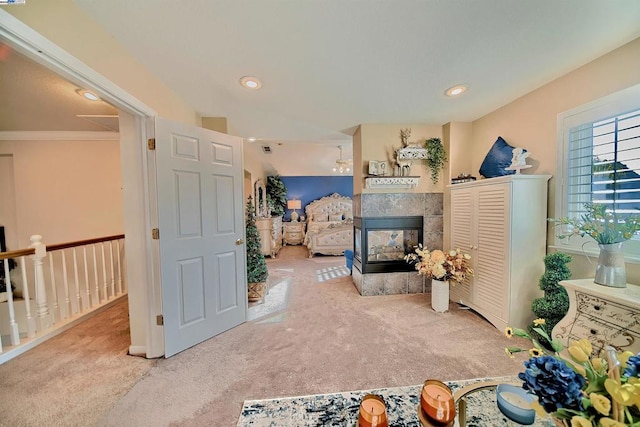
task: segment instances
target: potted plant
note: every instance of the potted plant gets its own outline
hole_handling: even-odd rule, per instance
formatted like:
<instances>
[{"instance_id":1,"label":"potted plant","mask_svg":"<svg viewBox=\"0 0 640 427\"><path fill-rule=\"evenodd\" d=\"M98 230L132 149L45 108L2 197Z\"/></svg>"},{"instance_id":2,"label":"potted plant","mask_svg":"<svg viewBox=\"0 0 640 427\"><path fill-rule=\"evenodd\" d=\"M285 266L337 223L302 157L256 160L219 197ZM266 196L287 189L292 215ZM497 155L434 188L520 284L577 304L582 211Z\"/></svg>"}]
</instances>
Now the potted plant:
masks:
<instances>
[{"instance_id":1,"label":"potted plant","mask_svg":"<svg viewBox=\"0 0 640 427\"><path fill-rule=\"evenodd\" d=\"M549 253L544 257L545 271L539 281L539 288L544 291L544 296L536 299L532 302L532 310L536 317L545 319L545 324L538 326L546 332L547 336L552 336L552 331L555 326L566 314L569 308L569 298L566 289L559 284L560 281L570 279L571 273L567 265L572 259L571 255L561 252ZM533 325L529 327L530 333L538 339L542 345L550 349L552 345L544 337L536 333Z\"/></svg>"},{"instance_id":2,"label":"potted plant","mask_svg":"<svg viewBox=\"0 0 640 427\"><path fill-rule=\"evenodd\" d=\"M425 160L426 165L430 170L431 179L434 184L438 182L441 171L447 161L447 155L443 146L440 138L431 138L426 140L425 147L427 150L427 157Z\"/></svg>"},{"instance_id":3,"label":"potted plant","mask_svg":"<svg viewBox=\"0 0 640 427\"><path fill-rule=\"evenodd\" d=\"M601 285L620 288L626 287L626 275L624 255L622 245L640 231L640 215L622 215L607 209L607 205L594 203L584 203L586 212L578 218L569 218L552 219L548 220L563 229L557 237L561 239L568 238L576 235L592 237L599 246L600 252L595 275L594 282Z\"/></svg>"},{"instance_id":4,"label":"potted plant","mask_svg":"<svg viewBox=\"0 0 640 427\"><path fill-rule=\"evenodd\" d=\"M271 211L271 216L280 216L284 215L287 201L287 190L279 174L274 176L268 176L267 179L266 191L267 195L267 203Z\"/></svg>"},{"instance_id":5,"label":"potted plant","mask_svg":"<svg viewBox=\"0 0 640 427\"><path fill-rule=\"evenodd\" d=\"M268 271L265 259L261 249L261 242L255 219L255 209L251 197L249 197L246 210L246 261L247 269L248 299L250 302L263 300L266 289L266 283L268 276Z\"/></svg>"}]
</instances>

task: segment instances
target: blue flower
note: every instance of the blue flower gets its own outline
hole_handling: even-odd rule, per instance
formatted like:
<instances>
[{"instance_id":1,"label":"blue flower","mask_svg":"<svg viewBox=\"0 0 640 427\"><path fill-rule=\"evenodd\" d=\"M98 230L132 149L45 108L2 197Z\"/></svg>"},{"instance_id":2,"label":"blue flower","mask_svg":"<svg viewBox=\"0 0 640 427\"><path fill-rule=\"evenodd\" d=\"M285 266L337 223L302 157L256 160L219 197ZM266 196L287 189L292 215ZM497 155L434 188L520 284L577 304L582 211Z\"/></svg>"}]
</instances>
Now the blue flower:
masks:
<instances>
[{"instance_id":1,"label":"blue flower","mask_svg":"<svg viewBox=\"0 0 640 427\"><path fill-rule=\"evenodd\" d=\"M627 360L627 365L624 371L624 376L629 377L635 377L639 376L640 368L640 354L637 355L629 357L628 362Z\"/></svg>"},{"instance_id":2,"label":"blue flower","mask_svg":"<svg viewBox=\"0 0 640 427\"><path fill-rule=\"evenodd\" d=\"M532 392L539 397L539 402L547 412L551 413L560 408L572 409L582 411L582 388L585 383L585 378L575 372L562 361L552 356L546 355L539 357L535 357L524 362L525 368L525 372L518 374L519 378L524 382L523 388Z\"/></svg>"}]
</instances>

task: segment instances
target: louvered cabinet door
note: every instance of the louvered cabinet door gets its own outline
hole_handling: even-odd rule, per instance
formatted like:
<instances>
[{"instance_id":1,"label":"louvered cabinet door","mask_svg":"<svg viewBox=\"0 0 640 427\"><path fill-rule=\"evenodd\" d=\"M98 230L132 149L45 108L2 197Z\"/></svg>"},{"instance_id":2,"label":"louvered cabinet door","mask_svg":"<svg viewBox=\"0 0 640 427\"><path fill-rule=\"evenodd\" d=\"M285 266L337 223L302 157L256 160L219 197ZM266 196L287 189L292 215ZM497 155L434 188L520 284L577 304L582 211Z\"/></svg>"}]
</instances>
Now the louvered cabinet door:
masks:
<instances>
[{"instance_id":1,"label":"louvered cabinet door","mask_svg":"<svg viewBox=\"0 0 640 427\"><path fill-rule=\"evenodd\" d=\"M474 245L476 260L476 273L473 292L475 305L482 314L490 318L495 317L507 323L509 313L509 278L510 258L509 235L511 214L510 209L510 183L482 186L477 188L476 201L477 199L476 224L477 237Z\"/></svg>"},{"instance_id":2,"label":"louvered cabinet door","mask_svg":"<svg viewBox=\"0 0 640 427\"><path fill-rule=\"evenodd\" d=\"M471 266L475 271L475 255L473 254L472 235L475 229L473 225L474 219L474 212L472 194L472 189L451 190L451 223L450 248L454 249L458 248L472 256ZM472 301L473 277L469 277L462 283L458 283L450 286L450 300L465 305L469 305Z\"/></svg>"},{"instance_id":3,"label":"louvered cabinet door","mask_svg":"<svg viewBox=\"0 0 640 427\"><path fill-rule=\"evenodd\" d=\"M533 319L531 308L532 301L542 295L537 282L544 271L543 259L546 253L546 241L547 185L550 175L513 175L448 186L451 194L450 230L450 247L467 251L472 257L473 278L460 286L451 287L450 300L469 306L502 331L508 325L524 329Z\"/></svg>"}]
</instances>

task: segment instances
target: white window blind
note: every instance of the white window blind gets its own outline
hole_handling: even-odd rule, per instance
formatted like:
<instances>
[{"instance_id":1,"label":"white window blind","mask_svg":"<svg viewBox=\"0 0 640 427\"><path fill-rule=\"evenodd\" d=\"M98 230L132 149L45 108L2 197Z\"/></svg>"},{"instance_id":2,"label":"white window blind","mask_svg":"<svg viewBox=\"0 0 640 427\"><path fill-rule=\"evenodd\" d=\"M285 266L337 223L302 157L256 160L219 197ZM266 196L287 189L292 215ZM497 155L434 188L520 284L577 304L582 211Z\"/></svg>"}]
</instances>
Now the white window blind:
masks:
<instances>
[{"instance_id":1,"label":"white window blind","mask_svg":"<svg viewBox=\"0 0 640 427\"><path fill-rule=\"evenodd\" d=\"M559 152L558 187L556 203L556 218L569 217L578 219L586 212L585 203L591 203L603 205L621 221L630 215L640 215L640 85L638 85L563 114L559 115ZM555 245L565 249L597 254L599 248L593 239L576 236L569 239L555 239ZM633 259L640 260L640 234L636 233L632 240L625 244L625 252L629 260Z\"/></svg>"},{"instance_id":2,"label":"white window blind","mask_svg":"<svg viewBox=\"0 0 640 427\"><path fill-rule=\"evenodd\" d=\"M569 130L568 181L568 216L576 217L585 212L584 204L589 202L606 205L608 211L615 213L621 221L626 216L640 213L640 109L629 113L575 127Z\"/></svg>"}]
</instances>

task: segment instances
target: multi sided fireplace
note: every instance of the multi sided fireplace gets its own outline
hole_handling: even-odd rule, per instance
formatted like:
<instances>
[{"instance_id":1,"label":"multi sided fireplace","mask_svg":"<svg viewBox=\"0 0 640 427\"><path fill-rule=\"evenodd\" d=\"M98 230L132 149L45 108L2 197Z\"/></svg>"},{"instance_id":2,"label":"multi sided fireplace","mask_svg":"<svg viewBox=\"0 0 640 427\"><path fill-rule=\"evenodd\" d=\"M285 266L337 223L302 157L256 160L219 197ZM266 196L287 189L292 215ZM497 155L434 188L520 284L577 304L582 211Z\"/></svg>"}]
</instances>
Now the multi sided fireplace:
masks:
<instances>
[{"instance_id":1,"label":"multi sided fireplace","mask_svg":"<svg viewBox=\"0 0 640 427\"><path fill-rule=\"evenodd\" d=\"M354 217L354 254L353 265L362 273L402 272L415 270L414 266L404 260L405 255L413 252L416 245L423 243L423 216L406 216L402 217Z\"/></svg>"}]
</instances>

